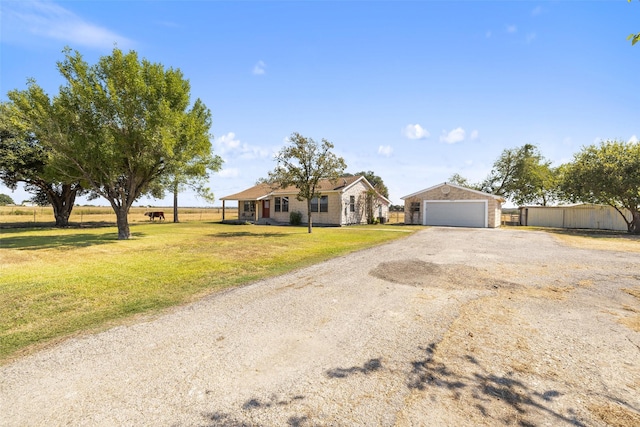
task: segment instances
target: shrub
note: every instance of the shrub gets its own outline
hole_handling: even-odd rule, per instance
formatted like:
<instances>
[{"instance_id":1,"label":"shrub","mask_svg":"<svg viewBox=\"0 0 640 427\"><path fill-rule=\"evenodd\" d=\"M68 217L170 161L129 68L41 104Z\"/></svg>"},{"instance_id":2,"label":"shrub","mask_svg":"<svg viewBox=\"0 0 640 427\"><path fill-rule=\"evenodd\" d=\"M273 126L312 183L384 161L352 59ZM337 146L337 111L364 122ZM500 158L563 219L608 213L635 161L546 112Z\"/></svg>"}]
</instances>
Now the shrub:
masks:
<instances>
[{"instance_id":1,"label":"shrub","mask_svg":"<svg viewBox=\"0 0 640 427\"><path fill-rule=\"evenodd\" d=\"M4 194L0 194L0 206L12 205L15 204L12 198L8 195Z\"/></svg>"},{"instance_id":2,"label":"shrub","mask_svg":"<svg viewBox=\"0 0 640 427\"><path fill-rule=\"evenodd\" d=\"M302 213L298 211L294 212L291 212L290 215L290 224L293 225L300 225L302 222Z\"/></svg>"}]
</instances>

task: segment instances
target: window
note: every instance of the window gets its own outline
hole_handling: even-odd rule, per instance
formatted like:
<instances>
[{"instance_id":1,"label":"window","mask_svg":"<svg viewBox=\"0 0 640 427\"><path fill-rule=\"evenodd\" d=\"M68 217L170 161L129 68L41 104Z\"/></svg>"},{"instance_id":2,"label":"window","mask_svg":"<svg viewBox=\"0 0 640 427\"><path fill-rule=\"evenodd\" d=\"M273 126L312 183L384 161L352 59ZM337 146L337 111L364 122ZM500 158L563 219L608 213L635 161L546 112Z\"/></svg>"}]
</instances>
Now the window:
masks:
<instances>
[{"instance_id":1,"label":"window","mask_svg":"<svg viewBox=\"0 0 640 427\"><path fill-rule=\"evenodd\" d=\"M289 212L289 201L288 197L275 197L274 203L275 205L275 212Z\"/></svg>"},{"instance_id":2,"label":"window","mask_svg":"<svg viewBox=\"0 0 640 427\"><path fill-rule=\"evenodd\" d=\"M320 212L328 212L328 196L321 196L320 201Z\"/></svg>"},{"instance_id":3,"label":"window","mask_svg":"<svg viewBox=\"0 0 640 427\"><path fill-rule=\"evenodd\" d=\"M328 196L321 196L319 202L317 197L312 198L311 201L311 212L328 212Z\"/></svg>"},{"instance_id":4,"label":"window","mask_svg":"<svg viewBox=\"0 0 640 427\"><path fill-rule=\"evenodd\" d=\"M254 205L255 207L254 202L250 201L244 201L244 209L243 207L244 212L254 212L255 210Z\"/></svg>"},{"instance_id":5,"label":"window","mask_svg":"<svg viewBox=\"0 0 640 427\"><path fill-rule=\"evenodd\" d=\"M420 202L411 202L410 209L411 212L420 212Z\"/></svg>"},{"instance_id":6,"label":"window","mask_svg":"<svg viewBox=\"0 0 640 427\"><path fill-rule=\"evenodd\" d=\"M350 200L349 202L350 208L350 212L355 212L355 196L350 196Z\"/></svg>"}]
</instances>

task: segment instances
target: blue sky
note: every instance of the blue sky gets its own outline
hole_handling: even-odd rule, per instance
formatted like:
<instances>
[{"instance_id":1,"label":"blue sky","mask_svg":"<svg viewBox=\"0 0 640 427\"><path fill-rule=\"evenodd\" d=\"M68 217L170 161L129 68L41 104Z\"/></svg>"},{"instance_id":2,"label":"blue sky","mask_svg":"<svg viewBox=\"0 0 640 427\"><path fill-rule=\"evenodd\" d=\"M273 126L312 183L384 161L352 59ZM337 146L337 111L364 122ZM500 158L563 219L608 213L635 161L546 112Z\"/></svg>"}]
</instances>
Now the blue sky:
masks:
<instances>
[{"instance_id":1,"label":"blue sky","mask_svg":"<svg viewBox=\"0 0 640 427\"><path fill-rule=\"evenodd\" d=\"M212 147L225 161L222 171L211 176L210 187L218 198L248 188L274 168L273 154L279 150L293 131L320 141L323 137L335 144L335 153L345 158L349 172L372 170L386 182L393 204L401 204L401 197L442 182L456 172L476 182L485 177L502 150L533 142L555 166L569 161L581 147L605 139L637 140L640 136L640 44L632 47L625 37L640 30L640 2L620 0L596 1L252 1L1 1L0 99L5 101L8 90L26 88L26 78L33 78L52 96L63 82L55 67L66 45L81 52L90 64L111 53L115 42L122 50L136 50L140 56L181 70L191 83L192 97L202 99L213 113ZM191 191L180 194L181 206L206 206ZM20 202L30 195L0 186L0 191ZM139 204L172 205L169 200L141 200Z\"/></svg>"}]
</instances>

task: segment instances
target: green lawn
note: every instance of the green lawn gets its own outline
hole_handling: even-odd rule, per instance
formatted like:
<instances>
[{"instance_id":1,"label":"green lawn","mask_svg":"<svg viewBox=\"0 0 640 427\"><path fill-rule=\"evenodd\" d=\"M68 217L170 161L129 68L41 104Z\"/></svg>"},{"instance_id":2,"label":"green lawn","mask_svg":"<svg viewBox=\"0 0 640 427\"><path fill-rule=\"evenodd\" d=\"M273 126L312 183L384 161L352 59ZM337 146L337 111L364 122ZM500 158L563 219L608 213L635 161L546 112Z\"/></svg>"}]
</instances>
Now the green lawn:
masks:
<instances>
[{"instance_id":1,"label":"green lawn","mask_svg":"<svg viewBox=\"0 0 640 427\"><path fill-rule=\"evenodd\" d=\"M118 242L116 227L75 229L20 229L2 230L0 236L0 361L5 361L77 333L97 330L119 323L135 314L154 312L170 306L187 302L209 293L279 274L333 257L407 236L420 227L391 226L360 226L340 228L314 228L312 235L307 233L306 227L236 226L213 223L192 222L188 223L156 223L132 226L132 239Z\"/></svg>"}]
</instances>

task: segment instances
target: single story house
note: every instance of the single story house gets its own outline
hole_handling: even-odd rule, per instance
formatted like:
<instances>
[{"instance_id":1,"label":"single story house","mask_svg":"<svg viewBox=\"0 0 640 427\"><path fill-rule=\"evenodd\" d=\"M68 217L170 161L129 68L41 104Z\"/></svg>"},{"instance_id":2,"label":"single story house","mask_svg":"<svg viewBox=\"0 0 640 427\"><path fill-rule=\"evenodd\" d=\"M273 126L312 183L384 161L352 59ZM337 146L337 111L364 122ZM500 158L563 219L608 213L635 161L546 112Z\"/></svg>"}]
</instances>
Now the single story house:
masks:
<instances>
[{"instance_id":1,"label":"single story house","mask_svg":"<svg viewBox=\"0 0 640 427\"><path fill-rule=\"evenodd\" d=\"M527 206L519 207L520 219L520 225L565 228L598 229L608 230L627 231L628 229L627 225L621 214L617 210L611 206L605 205L583 204L575 204L573 205L547 206ZM625 214L627 220L631 221L632 215L626 208L621 211Z\"/></svg>"},{"instance_id":2,"label":"single story house","mask_svg":"<svg viewBox=\"0 0 640 427\"><path fill-rule=\"evenodd\" d=\"M375 188L362 176L351 176L340 178L333 182L327 179L321 180L318 184L319 197L311 200L312 222L316 225L329 225L340 226L367 223L367 199L371 200L370 211L373 217L383 222L388 221L390 201L376 192L373 200L366 195ZM265 183L260 183L241 192L220 198L223 202L223 221L225 221L225 201L238 201L238 220L257 223L276 224L289 224L291 212L298 212L302 214L302 223L306 223L308 218L307 211L307 200L297 200L298 189L293 186L285 188L275 188Z\"/></svg>"},{"instance_id":3,"label":"single story house","mask_svg":"<svg viewBox=\"0 0 640 427\"><path fill-rule=\"evenodd\" d=\"M402 198L405 202L404 206L405 224L418 224L434 226L455 226L464 227L495 228L500 226L502 204L506 201L501 197L445 182L411 194Z\"/></svg>"}]
</instances>

